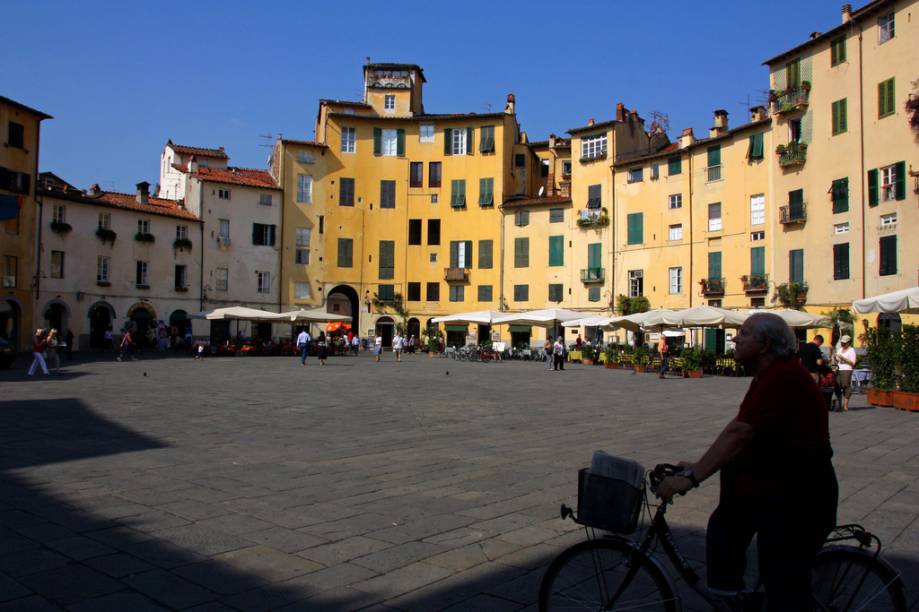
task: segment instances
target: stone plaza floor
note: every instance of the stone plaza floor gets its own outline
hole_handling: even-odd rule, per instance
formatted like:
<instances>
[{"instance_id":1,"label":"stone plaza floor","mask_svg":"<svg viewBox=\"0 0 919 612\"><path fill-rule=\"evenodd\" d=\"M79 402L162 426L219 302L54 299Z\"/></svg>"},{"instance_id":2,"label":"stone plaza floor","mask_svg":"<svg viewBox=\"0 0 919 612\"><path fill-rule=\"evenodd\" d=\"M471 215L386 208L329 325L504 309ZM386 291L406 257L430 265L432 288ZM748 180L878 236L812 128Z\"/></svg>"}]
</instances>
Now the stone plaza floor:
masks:
<instances>
[{"instance_id":1,"label":"stone plaza floor","mask_svg":"<svg viewBox=\"0 0 919 612\"><path fill-rule=\"evenodd\" d=\"M558 519L559 503L576 504L577 469L588 464L595 448L636 459L649 468L658 462L696 459L735 412L750 379L713 377L687 381L577 365L551 373L535 362L468 363L416 355L396 364L390 353L378 365L364 354L301 367L295 358L142 359L136 362L78 361L59 376L26 379L23 368L0 372L0 610L396 610L533 610L544 568L563 548L585 537L573 522ZM858 521L883 538L887 559L903 573L914 599L919 591L919 415L865 406L864 396L855 396L850 413L829 415L841 489L840 522ZM703 558L704 526L719 494L716 477L678 501L668 514L678 539L694 560ZM704 609L686 593L686 609Z\"/></svg>"}]
</instances>

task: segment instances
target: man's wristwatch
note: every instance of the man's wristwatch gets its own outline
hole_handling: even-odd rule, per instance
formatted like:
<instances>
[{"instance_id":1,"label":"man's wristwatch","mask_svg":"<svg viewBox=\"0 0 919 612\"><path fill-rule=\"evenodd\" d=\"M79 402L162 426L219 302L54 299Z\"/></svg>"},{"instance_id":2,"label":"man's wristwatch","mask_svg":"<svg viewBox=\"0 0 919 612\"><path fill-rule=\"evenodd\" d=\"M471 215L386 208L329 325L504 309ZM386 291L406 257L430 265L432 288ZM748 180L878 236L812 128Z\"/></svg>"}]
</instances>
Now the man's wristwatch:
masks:
<instances>
[{"instance_id":1,"label":"man's wristwatch","mask_svg":"<svg viewBox=\"0 0 919 612\"><path fill-rule=\"evenodd\" d=\"M688 479L692 484L693 488L697 488L700 484L695 475L692 466L683 470L679 475L683 477Z\"/></svg>"}]
</instances>

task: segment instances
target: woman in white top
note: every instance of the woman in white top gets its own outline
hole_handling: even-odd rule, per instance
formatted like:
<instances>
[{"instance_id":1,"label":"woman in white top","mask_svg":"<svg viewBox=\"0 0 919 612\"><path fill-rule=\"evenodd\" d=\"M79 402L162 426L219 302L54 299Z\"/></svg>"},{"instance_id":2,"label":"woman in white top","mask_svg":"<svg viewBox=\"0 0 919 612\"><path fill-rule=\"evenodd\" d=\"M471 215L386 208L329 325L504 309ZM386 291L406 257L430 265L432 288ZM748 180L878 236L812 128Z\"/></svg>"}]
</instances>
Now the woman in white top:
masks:
<instances>
[{"instance_id":1,"label":"woman in white top","mask_svg":"<svg viewBox=\"0 0 919 612\"><path fill-rule=\"evenodd\" d=\"M834 356L834 360L838 367L838 371L837 384L843 397L843 412L848 411L849 400L851 395L851 382L852 374L857 358L855 350L851 346L851 337L848 335L843 335L840 339L841 348Z\"/></svg>"},{"instance_id":2,"label":"woman in white top","mask_svg":"<svg viewBox=\"0 0 919 612\"><path fill-rule=\"evenodd\" d=\"M401 355L403 350L404 344L404 339L398 331L393 338L392 343L393 350L395 354L397 362L401 362Z\"/></svg>"},{"instance_id":3,"label":"woman in white top","mask_svg":"<svg viewBox=\"0 0 919 612\"><path fill-rule=\"evenodd\" d=\"M376 362L380 362L381 358L382 348L382 336L378 333L377 333L374 340L374 353L375 357L374 358Z\"/></svg>"}]
</instances>

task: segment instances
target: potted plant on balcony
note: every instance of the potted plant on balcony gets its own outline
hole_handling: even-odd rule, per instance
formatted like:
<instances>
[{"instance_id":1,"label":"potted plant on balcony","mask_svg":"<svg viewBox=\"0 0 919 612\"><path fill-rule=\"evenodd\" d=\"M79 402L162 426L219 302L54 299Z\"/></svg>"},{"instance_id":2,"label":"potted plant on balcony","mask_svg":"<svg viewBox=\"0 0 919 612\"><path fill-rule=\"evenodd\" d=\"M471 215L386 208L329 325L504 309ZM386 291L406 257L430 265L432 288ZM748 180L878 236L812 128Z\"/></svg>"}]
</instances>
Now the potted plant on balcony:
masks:
<instances>
[{"instance_id":1,"label":"potted plant on balcony","mask_svg":"<svg viewBox=\"0 0 919 612\"><path fill-rule=\"evenodd\" d=\"M788 282L776 286L776 296L781 303L786 308L801 309L807 301L807 296L808 288L807 283Z\"/></svg>"},{"instance_id":2,"label":"potted plant on balcony","mask_svg":"<svg viewBox=\"0 0 919 612\"><path fill-rule=\"evenodd\" d=\"M186 238L178 238L174 241L173 246L175 250L186 250L191 251L192 247L192 243L190 239Z\"/></svg>"},{"instance_id":3,"label":"potted plant on balcony","mask_svg":"<svg viewBox=\"0 0 919 612\"><path fill-rule=\"evenodd\" d=\"M906 325L900 335L900 345L898 350L900 378L899 390L891 391L894 408L915 412L919 411L919 326Z\"/></svg>"},{"instance_id":4,"label":"potted plant on balcony","mask_svg":"<svg viewBox=\"0 0 919 612\"><path fill-rule=\"evenodd\" d=\"M683 350L680 355L683 362L683 366L684 376L688 378L701 378L703 373L702 364L703 354L701 348L697 347L692 347Z\"/></svg>"},{"instance_id":5,"label":"potted plant on balcony","mask_svg":"<svg viewBox=\"0 0 919 612\"><path fill-rule=\"evenodd\" d=\"M67 223L62 221L52 220L50 223L51 230L62 236L68 233L72 230L72 226Z\"/></svg>"},{"instance_id":6,"label":"potted plant on balcony","mask_svg":"<svg viewBox=\"0 0 919 612\"><path fill-rule=\"evenodd\" d=\"M643 344L637 347L636 347L633 353L633 370L637 373L643 373L647 372L647 368L650 361L651 354L649 348Z\"/></svg>"},{"instance_id":7,"label":"potted plant on balcony","mask_svg":"<svg viewBox=\"0 0 919 612\"><path fill-rule=\"evenodd\" d=\"M154 234L142 232L137 232L134 237L135 241L146 243L153 243L155 240Z\"/></svg>"},{"instance_id":8,"label":"potted plant on balcony","mask_svg":"<svg viewBox=\"0 0 919 612\"><path fill-rule=\"evenodd\" d=\"M99 238L101 242L106 243L114 244L117 234L114 230L99 227L94 234Z\"/></svg>"},{"instance_id":9,"label":"potted plant on balcony","mask_svg":"<svg viewBox=\"0 0 919 612\"><path fill-rule=\"evenodd\" d=\"M775 150L776 154L780 155L781 156L785 154L787 149L785 145L783 144L778 144Z\"/></svg>"},{"instance_id":10,"label":"potted plant on balcony","mask_svg":"<svg viewBox=\"0 0 919 612\"><path fill-rule=\"evenodd\" d=\"M596 352L593 346L589 344L583 344L580 350L581 354L581 363L584 365L593 365L596 358Z\"/></svg>"},{"instance_id":11,"label":"potted plant on balcony","mask_svg":"<svg viewBox=\"0 0 919 612\"><path fill-rule=\"evenodd\" d=\"M866 319L864 323L865 331L862 337L867 353L867 358L870 364L872 372L872 380L867 389L867 399L870 404L877 406L893 406L893 399L891 393L895 386L896 347L893 336L888 328L884 327L871 328Z\"/></svg>"}]
</instances>

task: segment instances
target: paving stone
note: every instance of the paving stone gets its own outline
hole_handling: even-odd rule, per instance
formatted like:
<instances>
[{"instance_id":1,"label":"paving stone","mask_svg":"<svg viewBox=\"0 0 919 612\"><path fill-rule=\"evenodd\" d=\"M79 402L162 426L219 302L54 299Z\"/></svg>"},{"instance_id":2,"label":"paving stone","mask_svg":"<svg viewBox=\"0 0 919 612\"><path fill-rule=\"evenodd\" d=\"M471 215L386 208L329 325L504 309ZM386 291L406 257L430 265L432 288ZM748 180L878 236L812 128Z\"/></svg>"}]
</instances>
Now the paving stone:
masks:
<instances>
[{"instance_id":1,"label":"paving stone","mask_svg":"<svg viewBox=\"0 0 919 612\"><path fill-rule=\"evenodd\" d=\"M121 578L140 573L154 569L154 566L134 556L124 553L117 553L115 554L92 558L85 561L86 565L115 578Z\"/></svg>"},{"instance_id":2,"label":"paving stone","mask_svg":"<svg viewBox=\"0 0 919 612\"><path fill-rule=\"evenodd\" d=\"M60 612L62 608L53 604L43 597L37 596L31 596L14 600L6 602L0 603L0 612Z\"/></svg>"},{"instance_id":3,"label":"paving stone","mask_svg":"<svg viewBox=\"0 0 919 612\"><path fill-rule=\"evenodd\" d=\"M23 549L0 556L0 572L4 572L13 577L23 576L67 565L69 561L66 557L48 549Z\"/></svg>"},{"instance_id":4,"label":"paving stone","mask_svg":"<svg viewBox=\"0 0 919 612\"><path fill-rule=\"evenodd\" d=\"M321 545L325 543L324 539L305 533L291 529L276 526L264 530L246 533L244 537L248 540L256 543L263 544L284 552L295 552Z\"/></svg>"},{"instance_id":5,"label":"paving stone","mask_svg":"<svg viewBox=\"0 0 919 612\"><path fill-rule=\"evenodd\" d=\"M47 543L48 548L52 549L73 559L80 561L108 554L114 552L112 549L92 539L82 536L75 536L53 541Z\"/></svg>"},{"instance_id":6,"label":"paving stone","mask_svg":"<svg viewBox=\"0 0 919 612\"><path fill-rule=\"evenodd\" d=\"M398 545L361 557L353 559L352 563L371 569L379 573L384 573L410 564L443 552L444 548L440 546L423 542L409 542Z\"/></svg>"},{"instance_id":7,"label":"paving stone","mask_svg":"<svg viewBox=\"0 0 919 612\"><path fill-rule=\"evenodd\" d=\"M128 592L119 592L68 606L70 612L165 612L169 609L159 605L150 599L138 593Z\"/></svg>"},{"instance_id":8,"label":"paving stone","mask_svg":"<svg viewBox=\"0 0 919 612\"><path fill-rule=\"evenodd\" d=\"M26 597L33 592L20 583L10 577L0 573L0 602Z\"/></svg>"},{"instance_id":9,"label":"paving stone","mask_svg":"<svg viewBox=\"0 0 919 612\"><path fill-rule=\"evenodd\" d=\"M217 599L216 594L169 572L161 570L154 570L125 578L123 582L132 588L169 607L181 609Z\"/></svg>"},{"instance_id":10,"label":"paving stone","mask_svg":"<svg viewBox=\"0 0 919 612\"><path fill-rule=\"evenodd\" d=\"M120 591L125 588L121 583L101 573L79 564L73 564L67 566L26 576L21 579L22 583L37 593L54 602L63 605L75 604L81 601Z\"/></svg>"},{"instance_id":11,"label":"paving stone","mask_svg":"<svg viewBox=\"0 0 919 612\"><path fill-rule=\"evenodd\" d=\"M330 544L322 545L299 551L297 555L329 566L345 562L358 557L362 557L392 547L393 544L361 536L357 536Z\"/></svg>"},{"instance_id":12,"label":"paving stone","mask_svg":"<svg viewBox=\"0 0 919 612\"><path fill-rule=\"evenodd\" d=\"M452 571L425 563L419 562L399 568L385 574L351 585L354 589L378 596L389 597L408 592L426 585L434 583L451 575Z\"/></svg>"},{"instance_id":13,"label":"paving stone","mask_svg":"<svg viewBox=\"0 0 919 612\"><path fill-rule=\"evenodd\" d=\"M238 536L211 529L199 528L195 525L172 528L159 531L152 534L158 539L171 542L177 546L207 556L242 548L249 545L248 541Z\"/></svg>"}]
</instances>

